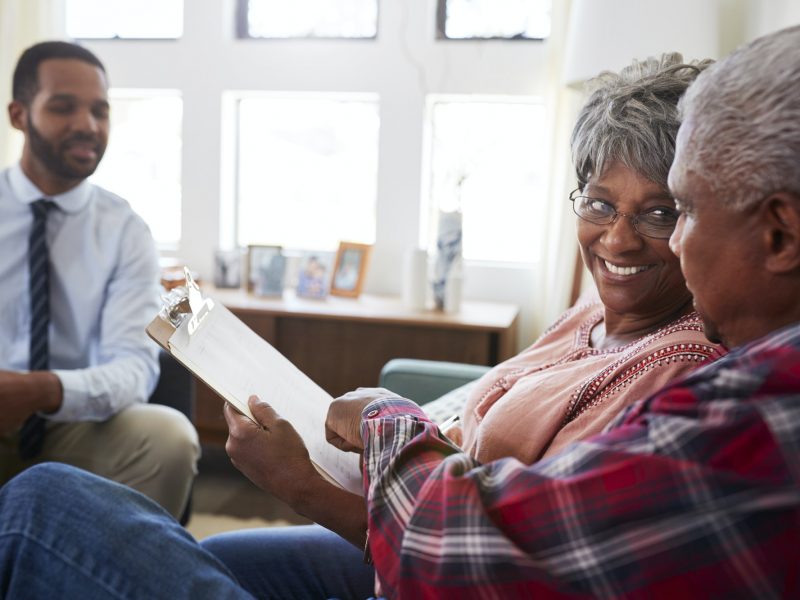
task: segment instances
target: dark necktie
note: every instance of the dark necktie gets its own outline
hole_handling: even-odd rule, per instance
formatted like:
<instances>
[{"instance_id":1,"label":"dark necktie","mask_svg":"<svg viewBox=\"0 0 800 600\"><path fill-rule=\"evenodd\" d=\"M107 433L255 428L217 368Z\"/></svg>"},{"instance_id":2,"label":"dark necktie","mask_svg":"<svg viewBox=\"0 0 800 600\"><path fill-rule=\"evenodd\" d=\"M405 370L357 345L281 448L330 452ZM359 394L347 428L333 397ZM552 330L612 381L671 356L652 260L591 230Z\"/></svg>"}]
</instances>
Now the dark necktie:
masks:
<instances>
[{"instance_id":1,"label":"dark necktie","mask_svg":"<svg viewBox=\"0 0 800 600\"><path fill-rule=\"evenodd\" d=\"M39 200L32 203L33 222L29 239L29 289L31 324L30 332L29 371L47 370L49 366L49 331L50 313L49 260L46 236L46 222L48 210L53 206L52 202L45 200ZM45 431L45 421L35 413L24 423L20 432L19 449L21 457L27 459L37 456L42 448Z\"/></svg>"}]
</instances>

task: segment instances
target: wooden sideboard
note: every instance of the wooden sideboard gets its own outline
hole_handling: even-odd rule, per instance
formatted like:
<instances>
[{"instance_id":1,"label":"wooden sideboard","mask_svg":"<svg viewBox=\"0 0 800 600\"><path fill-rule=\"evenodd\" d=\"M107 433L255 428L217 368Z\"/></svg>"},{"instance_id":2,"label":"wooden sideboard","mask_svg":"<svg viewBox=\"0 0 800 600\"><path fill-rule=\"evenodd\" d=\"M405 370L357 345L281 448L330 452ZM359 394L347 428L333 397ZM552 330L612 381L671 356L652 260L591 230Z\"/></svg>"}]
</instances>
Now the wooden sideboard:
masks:
<instances>
[{"instance_id":1,"label":"wooden sideboard","mask_svg":"<svg viewBox=\"0 0 800 600\"><path fill-rule=\"evenodd\" d=\"M215 289L204 285L204 292L223 304L334 397L361 386L376 386L382 366L391 358L415 358L487 365L493 365L515 354L518 309L516 305L484 302L464 302L459 313L447 314L431 310L412 311L404 307L399 298L363 295L356 299L331 297L321 300L298 298L290 289L280 298L260 298L241 290ZM201 382L197 381L194 412L195 424L204 443L224 443L228 428L222 418L222 400Z\"/></svg>"}]
</instances>

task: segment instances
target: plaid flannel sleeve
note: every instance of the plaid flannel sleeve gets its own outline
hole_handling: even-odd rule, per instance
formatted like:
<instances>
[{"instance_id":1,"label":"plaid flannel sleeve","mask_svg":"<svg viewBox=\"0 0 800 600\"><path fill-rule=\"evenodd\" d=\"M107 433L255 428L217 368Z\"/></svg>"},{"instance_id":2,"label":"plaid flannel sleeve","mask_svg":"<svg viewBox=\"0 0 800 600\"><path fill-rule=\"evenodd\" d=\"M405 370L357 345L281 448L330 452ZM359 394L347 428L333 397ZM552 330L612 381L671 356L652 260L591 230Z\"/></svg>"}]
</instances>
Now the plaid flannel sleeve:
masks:
<instances>
[{"instance_id":1,"label":"plaid flannel sleeve","mask_svg":"<svg viewBox=\"0 0 800 600\"><path fill-rule=\"evenodd\" d=\"M650 597L705 594L770 596L779 590L787 559L799 563L785 550L798 542L796 531L778 527L775 519L762 519L765 502L779 512L799 499L797 492L776 484L769 494L744 476L685 458L693 452L682 445L695 436L685 428L700 426L649 415L647 425L637 420L589 442L580 443L558 456L529 467L511 458L481 465L445 440L416 404L397 398L376 401L366 407L362 416L371 551L383 592L390 597L531 597L539 593L552 597ZM765 428L754 422L749 425L751 447L742 458L756 448L773 448ZM758 470L773 469L781 459L767 452L759 456ZM726 426L748 428L749 415L734 415ZM740 449L721 448L727 460ZM798 592L798 581L784 583L790 588ZM662 451L660 444L673 445L670 452Z\"/></svg>"}]
</instances>

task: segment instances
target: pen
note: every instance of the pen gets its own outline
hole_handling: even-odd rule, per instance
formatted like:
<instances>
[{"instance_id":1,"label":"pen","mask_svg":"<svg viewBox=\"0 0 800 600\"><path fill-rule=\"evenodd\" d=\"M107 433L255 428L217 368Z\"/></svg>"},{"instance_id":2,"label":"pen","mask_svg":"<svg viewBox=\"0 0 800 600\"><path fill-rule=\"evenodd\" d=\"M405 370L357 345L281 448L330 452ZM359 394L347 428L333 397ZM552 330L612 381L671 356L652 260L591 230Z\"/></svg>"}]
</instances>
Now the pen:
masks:
<instances>
[{"instance_id":1,"label":"pen","mask_svg":"<svg viewBox=\"0 0 800 600\"><path fill-rule=\"evenodd\" d=\"M449 418L442 423L439 427L441 433L446 433L448 430L459 422L460 418L458 414L455 414Z\"/></svg>"}]
</instances>

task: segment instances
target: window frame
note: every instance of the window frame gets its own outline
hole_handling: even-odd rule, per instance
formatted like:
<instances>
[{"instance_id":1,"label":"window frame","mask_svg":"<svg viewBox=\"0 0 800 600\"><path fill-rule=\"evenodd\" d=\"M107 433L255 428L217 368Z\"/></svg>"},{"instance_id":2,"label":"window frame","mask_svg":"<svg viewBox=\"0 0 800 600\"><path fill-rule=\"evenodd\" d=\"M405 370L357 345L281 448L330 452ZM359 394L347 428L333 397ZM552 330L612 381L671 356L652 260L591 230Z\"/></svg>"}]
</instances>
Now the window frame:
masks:
<instances>
[{"instance_id":1,"label":"window frame","mask_svg":"<svg viewBox=\"0 0 800 600\"><path fill-rule=\"evenodd\" d=\"M330 41L334 40L341 41L373 41L378 39L379 32L381 5L380 0L375 0L376 4L376 15L375 34L371 36L352 37L332 36L317 36L313 35L299 36L277 37L254 36L249 33L248 12L250 0L236 0L235 19L235 33L236 39L243 40L263 40L267 41L284 40L325 40Z\"/></svg>"},{"instance_id":2,"label":"window frame","mask_svg":"<svg viewBox=\"0 0 800 600\"><path fill-rule=\"evenodd\" d=\"M114 105L120 101L135 101L172 98L179 100L181 117L178 122L180 131L180 148L177 158L179 168L178 170L177 235L175 239L166 240L153 236L159 251L164 252L176 251L180 245L183 234L184 188L183 184L184 160L183 148L184 142L184 124L185 104L181 88L138 87L115 86L110 88L108 94L111 107L111 116L112 122L110 144L114 142ZM120 196L128 202L136 213L144 219L149 211L143 209L134 197L110 184L105 188ZM158 229L152 221L146 221L152 232ZM107 162L107 151L98 170L102 169L103 160ZM101 179L99 185L105 185ZM90 179L96 175L92 174ZM92 181L97 184L96 180Z\"/></svg>"},{"instance_id":3,"label":"window frame","mask_svg":"<svg viewBox=\"0 0 800 600\"><path fill-rule=\"evenodd\" d=\"M527 37L521 34L517 34L513 36L475 36L460 38L450 37L446 34L447 4L448 0L437 0L436 13L436 25L436 41L462 42L491 41L526 42L543 42L547 40L547 37Z\"/></svg>"},{"instance_id":4,"label":"window frame","mask_svg":"<svg viewBox=\"0 0 800 600\"><path fill-rule=\"evenodd\" d=\"M375 195L373 201L373 210L376 214L379 209L379 198L381 127L381 95L374 92L328 92L297 90L228 90L223 93L223 103L222 118L229 123L223 127L223 147L227 156L222 165L223 176L222 189L230 192L230 201L221 200L220 209L219 232L220 240L223 246L246 247L251 244L263 243L241 239L240 217L242 212L241 201L242 188L241 184L242 146L241 132L243 127L241 104L244 100L269 99L318 98L328 100L351 102L374 103L378 120L376 147ZM284 249L290 254L307 250L308 246L296 246L292 244L283 244ZM372 245L376 244L378 233L377 213L371 238L363 243ZM323 244L317 250L335 252L339 241L329 247Z\"/></svg>"},{"instance_id":5,"label":"window frame","mask_svg":"<svg viewBox=\"0 0 800 600\"><path fill-rule=\"evenodd\" d=\"M534 94L467 93L428 93L425 98L425 104L422 142L423 146L421 172L421 199L419 219L418 246L427 250L430 255L436 254L436 220L435 215L441 207L432 194L434 177L433 172L435 125L433 115L436 103L473 103L522 104L539 107L544 111L546 104L544 96ZM521 260L486 258L463 258L465 264L496 267L526 268L540 263L542 256L537 255ZM544 168L545 182L544 193L546 193L551 175L548 168ZM464 211L463 205L460 210Z\"/></svg>"},{"instance_id":6,"label":"window frame","mask_svg":"<svg viewBox=\"0 0 800 600\"><path fill-rule=\"evenodd\" d=\"M115 35L111 37L81 36L73 36L72 39L93 42L111 42L120 41L139 42L172 43L180 41L183 37L185 33L186 5L186 0L181 0L181 11L180 34L174 37L129 36L125 36ZM66 0L63 5L64 31L65 35L70 35L67 29L68 23L67 24L68 4Z\"/></svg>"}]
</instances>

